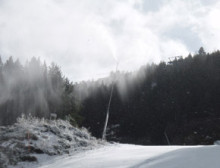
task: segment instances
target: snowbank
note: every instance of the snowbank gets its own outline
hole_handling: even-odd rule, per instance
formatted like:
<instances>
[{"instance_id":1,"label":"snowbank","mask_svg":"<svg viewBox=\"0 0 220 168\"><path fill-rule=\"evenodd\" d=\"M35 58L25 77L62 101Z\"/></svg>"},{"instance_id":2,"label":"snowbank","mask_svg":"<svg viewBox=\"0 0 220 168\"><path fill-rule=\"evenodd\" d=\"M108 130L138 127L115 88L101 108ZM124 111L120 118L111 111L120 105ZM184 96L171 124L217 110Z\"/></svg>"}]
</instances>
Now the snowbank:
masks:
<instances>
[{"instance_id":1,"label":"snowbank","mask_svg":"<svg viewBox=\"0 0 220 168\"><path fill-rule=\"evenodd\" d=\"M142 168L209 168L207 167L215 168L219 168L220 166L220 162L219 158L220 152L220 147L214 146L203 146L205 147L190 148L180 149L160 155L149 159L147 159L140 163L132 167L135 168L135 167Z\"/></svg>"},{"instance_id":2,"label":"snowbank","mask_svg":"<svg viewBox=\"0 0 220 168\"><path fill-rule=\"evenodd\" d=\"M34 118L29 117L28 119L23 117L18 120L18 123L11 126L4 127L0 127L0 167L5 168L9 165L15 165L19 162L42 162L43 158L48 158L55 155L69 154L75 151L75 152L94 148L104 143L91 136L89 132L85 129L81 129L71 126L68 121L58 120L51 120L53 121L45 120L41 120Z\"/></svg>"}]
</instances>

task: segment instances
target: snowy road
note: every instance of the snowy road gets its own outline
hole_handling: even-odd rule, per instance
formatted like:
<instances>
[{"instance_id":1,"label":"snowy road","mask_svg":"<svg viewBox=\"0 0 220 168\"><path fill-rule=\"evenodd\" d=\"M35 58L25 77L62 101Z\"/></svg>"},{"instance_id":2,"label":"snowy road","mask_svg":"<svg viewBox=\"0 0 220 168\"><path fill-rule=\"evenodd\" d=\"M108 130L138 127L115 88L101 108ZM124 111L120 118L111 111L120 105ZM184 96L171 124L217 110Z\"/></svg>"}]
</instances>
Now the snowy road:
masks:
<instances>
[{"instance_id":1,"label":"snowy road","mask_svg":"<svg viewBox=\"0 0 220 168\"><path fill-rule=\"evenodd\" d=\"M129 168L178 168L205 168L209 167L214 168L220 168L220 146L199 146L195 147L173 146L142 146L132 145L118 144L116 145L111 145L101 148L85 152L80 153L73 156L57 159L52 160L37 168Z\"/></svg>"}]
</instances>

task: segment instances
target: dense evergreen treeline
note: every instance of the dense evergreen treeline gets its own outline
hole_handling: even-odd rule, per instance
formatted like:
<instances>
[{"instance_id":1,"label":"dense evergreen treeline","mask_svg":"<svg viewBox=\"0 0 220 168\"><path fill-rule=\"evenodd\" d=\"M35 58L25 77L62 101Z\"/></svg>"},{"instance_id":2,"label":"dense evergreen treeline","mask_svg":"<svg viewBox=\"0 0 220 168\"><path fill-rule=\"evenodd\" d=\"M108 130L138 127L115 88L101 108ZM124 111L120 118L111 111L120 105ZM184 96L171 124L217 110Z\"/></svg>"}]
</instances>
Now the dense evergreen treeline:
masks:
<instances>
[{"instance_id":1,"label":"dense evergreen treeline","mask_svg":"<svg viewBox=\"0 0 220 168\"><path fill-rule=\"evenodd\" d=\"M158 65L153 64L141 67L139 71L132 73L117 72L113 73L107 78L94 81L82 82L77 84L73 84L66 78L62 74L59 67L53 63L49 66L34 57L24 65L22 65L11 57L4 63L0 60L0 125L5 125L14 123L17 117L23 113L27 115L30 114L34 116L49 118L50 113L57 113L58 117L63 119L68 118L74 124L87 127L97 137L101 137L104 125L107 106L112 86L114 85L113 97L110 109L110 114L107 134L107 139L126 143L145 144L210 144L214 141L220 138L220 127L219 123L220 119L220 51L218 51L208 54L201 47L198 54L184 58L176 59L169 63L162 62Z\"/></svg>"},{"instance_id":2,"label":"dense evergreen treeline","mask_svg":"<svg viewBox=\"0 0 220 168\"><path fill-rule=\"evenodd\" d=\"M123 73L117 72L111 75L111 79L116 79L112 102L110 110L110 115L108 129L108 135L107 139L126 143L147 144L211 144L215 140L220 138L220 86L220 52L217 51L210 54L206 54L203 48L200 48L198 54L184 58L176 59L169 63L162 62L158 65L150 65L143 67L135 74L129 73ZM87 83L82 83L83 88L89 93L82 102L81 114L84 119L82 124L88 128L95 136L100 137L102 133L105 119L106 110L110 94L111 85L103 80L99 81Z\"/></svg>"},{"instance_id":3,"label":"dense evergreen treeline","mask_svg":"<svg viewBox=\"0 0 220 168\"><path fill-rule=\"evenodd\" d=\"M23 66L20 64L19 60L14 61L11 56L4 64L0 57L0 125L6 125L14 123L16 120L16 118L22 114L28 115L30 114L34 116L48 118L50 117L50 113L57 113L58 118L65 118L67 115L69 119L72 116L78 120L77 110L78 106L73 94L73 84L66 78L62 74L59 67L53 63L49 67L38 59L34 57Z\"/></svg>"}]
</instances>

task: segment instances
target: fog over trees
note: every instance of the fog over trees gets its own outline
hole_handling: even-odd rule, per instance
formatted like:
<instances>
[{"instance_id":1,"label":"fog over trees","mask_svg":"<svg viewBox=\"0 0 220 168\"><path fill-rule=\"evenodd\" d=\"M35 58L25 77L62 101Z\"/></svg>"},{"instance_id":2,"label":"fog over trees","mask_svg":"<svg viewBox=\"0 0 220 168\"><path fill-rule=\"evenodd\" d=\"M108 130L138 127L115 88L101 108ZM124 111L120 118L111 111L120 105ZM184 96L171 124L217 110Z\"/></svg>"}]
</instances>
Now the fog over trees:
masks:
<instances>
[{"instance_id":1,"label":"fog over trees","mask_svg":"<svg viewBox=\"0 0 220 168\"><path fill-rule=\"evenodd\" d=\"M34 57L24 65L20 65L19 60L14 61L11 56L5 63L0 60L0 124L5 125L14 123L17 117L23 113L27 115L30 114L34 116L48 118L50 113L57 113L59 118L70 119L73 124L88 128L94 136L101 138L104 125L106 112L112 85L114 85L114 90L111 104L107 136L107 140L129 143L142 144L168 144L168 140L171 144L210 144L214 141L220 138L220 128L219 124L220 116L220 51L215 51L212 53L206 53L203 48L200 48L197 54L192 55L190 54L185 58L180 57L172 59L169 63L163 62L157 65L153 64L144 66L135 72L118 72L111 73L109 77L95 81L86 81L74 84L64 77L60 69L57 65L53 64L49 66Z\"/></svg>"},{"instance_id":2,"label":"fog over trees","mask_svg":"<svg viewBox=\"0 0 220 168\"><path fill-rule=\"evenodd\" d=\"M73 93L72 94L73 87L72 83L66 78L62 74L59 67L53 63L49 67L38 59L34 57L24 65L24 66L20 64L19 60L14 61L11 56L4 64L0 59L0 125L6 125L11 124L15 122L17 117L21 116L22 113L26 115L30 115L42 118L49 118L50 113L57 113L59 118L64 118L70 114L70 110L76 112L75 108L76 106Z\"/></svg>"}]
</instances>

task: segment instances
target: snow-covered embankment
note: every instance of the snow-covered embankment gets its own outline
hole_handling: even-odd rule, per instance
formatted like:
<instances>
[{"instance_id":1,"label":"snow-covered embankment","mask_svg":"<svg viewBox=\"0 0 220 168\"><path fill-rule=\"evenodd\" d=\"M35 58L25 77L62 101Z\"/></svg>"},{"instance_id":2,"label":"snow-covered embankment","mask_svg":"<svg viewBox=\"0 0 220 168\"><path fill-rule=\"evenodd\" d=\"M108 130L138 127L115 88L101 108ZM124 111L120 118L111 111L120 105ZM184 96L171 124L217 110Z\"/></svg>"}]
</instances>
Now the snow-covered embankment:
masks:
<instances>
[{"instance_id":1,"label":"snow-covered embankment","mask_svg":"<svg viewBox=\"0 0 220 168\"><path fill-rule=\"evenodd\" d=\"M24 161L25 162L33 162L37 165L39 161L41 163L55 155L69 154L78 151L95 148L100 145L104 143L91 136L89 132L85 129L81 129L74 127L66 121L60 120L54 120L50 121L46 120L40 120L36 118L27 118L21 117L17 123L11 126L3 127L2 125L0 128L0 167L3 168L14 165L25 165Z\"/></svg>"}]
</instances>

